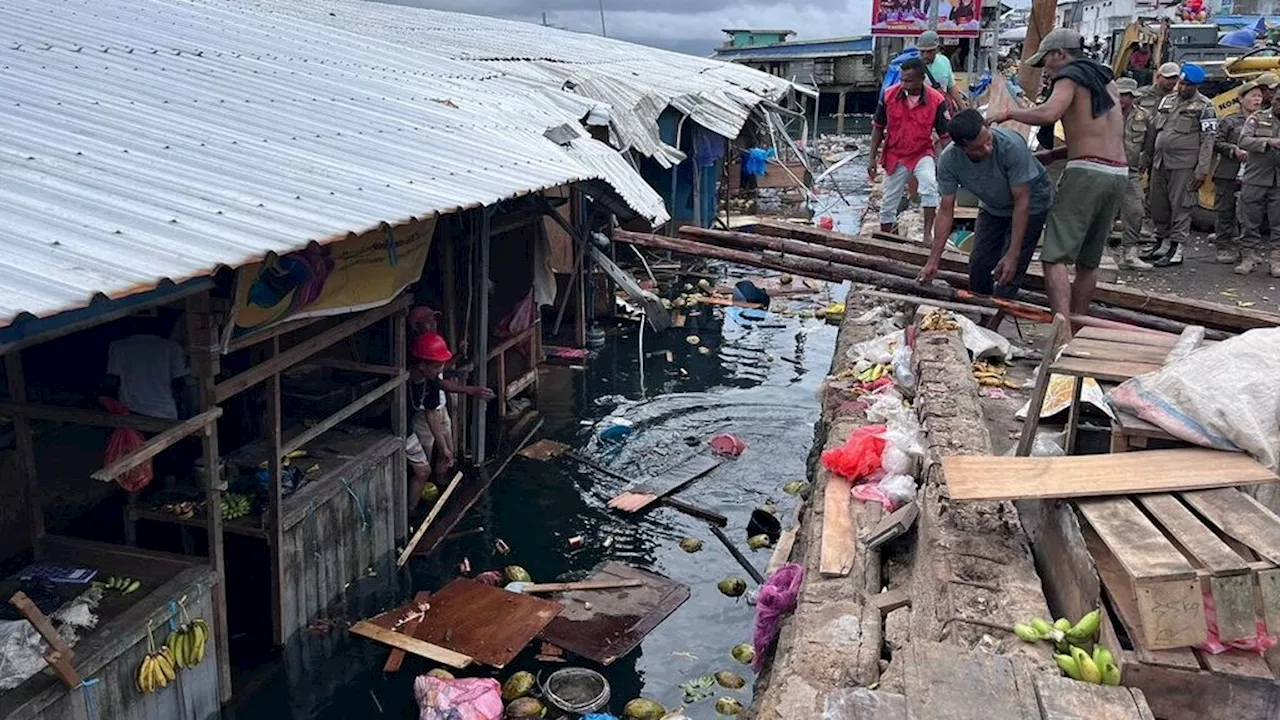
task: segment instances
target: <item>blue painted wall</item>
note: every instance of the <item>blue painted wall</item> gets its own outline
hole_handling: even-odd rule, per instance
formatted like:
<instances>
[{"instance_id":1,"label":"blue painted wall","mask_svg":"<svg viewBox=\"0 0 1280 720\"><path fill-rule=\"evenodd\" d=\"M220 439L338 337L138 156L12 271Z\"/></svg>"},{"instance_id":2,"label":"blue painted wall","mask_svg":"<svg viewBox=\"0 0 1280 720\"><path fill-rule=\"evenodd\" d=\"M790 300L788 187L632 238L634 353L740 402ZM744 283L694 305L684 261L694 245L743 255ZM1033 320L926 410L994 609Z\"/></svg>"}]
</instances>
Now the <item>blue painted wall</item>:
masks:
<instances>
[{"instance_id":1,"label":"blue painted wall","mask_svg":"<svg viewBox=\"0 0 1280 720\"><path fill-rule=\"evenodd\" d=\"M673 194L671 169L664 169L650 158L642 158L640 166L642 176L661 196L676 225L693 223L695 216L694 194L695 140L703 137L702 151L697 153L701 163L697 170L700 175L700 223L702 227L711 227L716 216L719 184L724 163L724 153L727 143L724 139L705 130L691 120L685 120L681 129L680 121L683 116L669 107L659 118L660 135L664 142L675 146L678 133L680 137L679 149L686 153L686 159L675 170L675 185Z\"/></svg>"}]
</instances>

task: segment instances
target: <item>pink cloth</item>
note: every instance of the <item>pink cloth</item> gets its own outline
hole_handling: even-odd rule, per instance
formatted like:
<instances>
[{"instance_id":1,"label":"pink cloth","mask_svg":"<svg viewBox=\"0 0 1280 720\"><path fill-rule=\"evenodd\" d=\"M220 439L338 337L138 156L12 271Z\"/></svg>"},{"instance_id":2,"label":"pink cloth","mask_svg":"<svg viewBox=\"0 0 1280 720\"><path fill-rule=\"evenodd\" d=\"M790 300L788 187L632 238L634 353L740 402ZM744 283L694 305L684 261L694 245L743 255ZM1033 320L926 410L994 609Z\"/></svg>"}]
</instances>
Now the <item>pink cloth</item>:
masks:
<instances>
[{"instance_id":1,"label":"pink cloth","mask_svg":"<svg viewBox=\"0 0 1280 720\"><path fill-rule=\"evenodd\" d=\"M1277 643L1277 637L1268 634L1268 630L1275 631L1266 626L1265 622L1260 619L1256 621L1255 636L1224 643L1219 639L1215 604L1210 591L1204 591L1203 596L1208 632L1208 638L1199 648L1216 655L1231 649L1235 649L1253 652L1262 655Z\"/></svg>"},{"instance_id":2,"label":"pink cloth","mask_svg":"<svg viewBox=\"0 0 1280 720\"><path fill-rule=\"evenodd\" d=\"M427 675L416 677L414 684L414 694L420 709L419 720L501 720L504 711L499 682L490 678L467 678L448 680Z\"/></svg>"},{"instance_id":3,"label":"pink cloth","mask_svg":"<svg viewBox=\"0 0 1280 720\"><path fill-rule=\"evenodd\" d=\"M758 672L763 667L764 659L777 637L782 617L795 609L804 575L804 567L793 562L780 566L761 588L757 599L755 625L753 640L755 655L753 668Z\"/></svg>"}]
</instances>

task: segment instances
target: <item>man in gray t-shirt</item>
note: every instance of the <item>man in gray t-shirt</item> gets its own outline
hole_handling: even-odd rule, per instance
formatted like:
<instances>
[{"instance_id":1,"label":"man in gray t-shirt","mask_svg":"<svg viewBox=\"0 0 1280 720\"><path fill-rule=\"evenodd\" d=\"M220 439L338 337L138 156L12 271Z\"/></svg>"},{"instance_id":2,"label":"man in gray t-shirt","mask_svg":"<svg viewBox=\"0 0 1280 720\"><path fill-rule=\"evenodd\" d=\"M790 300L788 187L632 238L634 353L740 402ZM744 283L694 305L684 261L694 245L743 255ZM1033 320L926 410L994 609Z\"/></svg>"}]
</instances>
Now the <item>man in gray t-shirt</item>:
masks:
<instances>
[{"instance_id":1,"label":"man in gray t-shirt","mask_svg":"<svg viewBox=\"0 0 1280 720\"><path fill-rule=\"evenodd\" d=\"M942 153L937 162L937 179L941 198L930 257L919 278L921 282L931 282L936 275L954 220L955 194L960 186L977 196L981 202L969 264L969 289L978 294L1011 298L1015 296L1036 249L1053 197L1053 188L1046 170L1030 150L1025 139L1010 130L987 126L982 115L975 110L963 110L948 123L952 142Z\"/></svg>"}]
</instances>

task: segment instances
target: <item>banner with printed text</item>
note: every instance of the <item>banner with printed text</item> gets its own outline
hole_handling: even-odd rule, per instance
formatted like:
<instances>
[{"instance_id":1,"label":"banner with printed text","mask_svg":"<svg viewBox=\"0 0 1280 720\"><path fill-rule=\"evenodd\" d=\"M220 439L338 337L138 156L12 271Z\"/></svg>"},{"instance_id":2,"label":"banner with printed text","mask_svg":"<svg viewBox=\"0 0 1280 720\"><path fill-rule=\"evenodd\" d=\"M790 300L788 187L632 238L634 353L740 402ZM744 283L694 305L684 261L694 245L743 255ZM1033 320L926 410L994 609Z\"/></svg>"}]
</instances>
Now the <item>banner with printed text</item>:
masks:
<instances>
[{"instance_id":1,"label":"banner with printed text","mask_svg":"<svg viewBox=\"0 0 1280 720\"><path fill-rule=\"evenodd\" d=\"M390 301L421 276L433 237L436 219L415 220L393 227L386 225L360 235L323 245L313 242L303 249L283 255L269 254L262 262L246 265L237 270L232 314L223 334L223 352L227 351L232 342L246 338L284 322L307 318L342 314L380 306Z\"/></svg>"},{"instance_id":2,"label":"banner with printed text","mask_svg":"<svg viewBox=\"0 0 1280 720\"><path fill-rule=\"evenodd\" d=\"M982 0L872 0L871 34L877 36L917 36L928 29L930 18L940 11L936 29L940 36L965 37L978 37L981 23Z\"/></svg>"}]
</instances>

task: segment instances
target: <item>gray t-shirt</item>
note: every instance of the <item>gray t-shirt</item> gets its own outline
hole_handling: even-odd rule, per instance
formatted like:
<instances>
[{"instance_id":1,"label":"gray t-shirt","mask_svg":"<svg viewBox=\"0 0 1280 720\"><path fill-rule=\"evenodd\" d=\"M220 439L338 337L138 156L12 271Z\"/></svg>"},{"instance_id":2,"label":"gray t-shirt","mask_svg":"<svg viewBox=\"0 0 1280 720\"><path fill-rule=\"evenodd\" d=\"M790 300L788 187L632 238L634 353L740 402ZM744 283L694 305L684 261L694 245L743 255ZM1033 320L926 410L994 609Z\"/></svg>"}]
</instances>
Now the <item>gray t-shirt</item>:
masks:
<instances>
[{"instance_id":1,"label":"gray t-shirt","mask_svg":"<svg viewBox=\"0 0 1280 720\"><path fill-rule=\"evenodd\" d=\"M1031 185L1030 214L1047 213L1052 203L1054 191L1046 170L1034 156L1024 139L1013 131L992 126L993 146L991 154L979 163L971 161L962 149L952 144L945 148L937 162L938 189L941 195L955 194L958 187L963 187L980 199L982 209L993 215L1007 218L1013 214L1013 199L1010 186Z\"/></svg>"}]
</instances>

